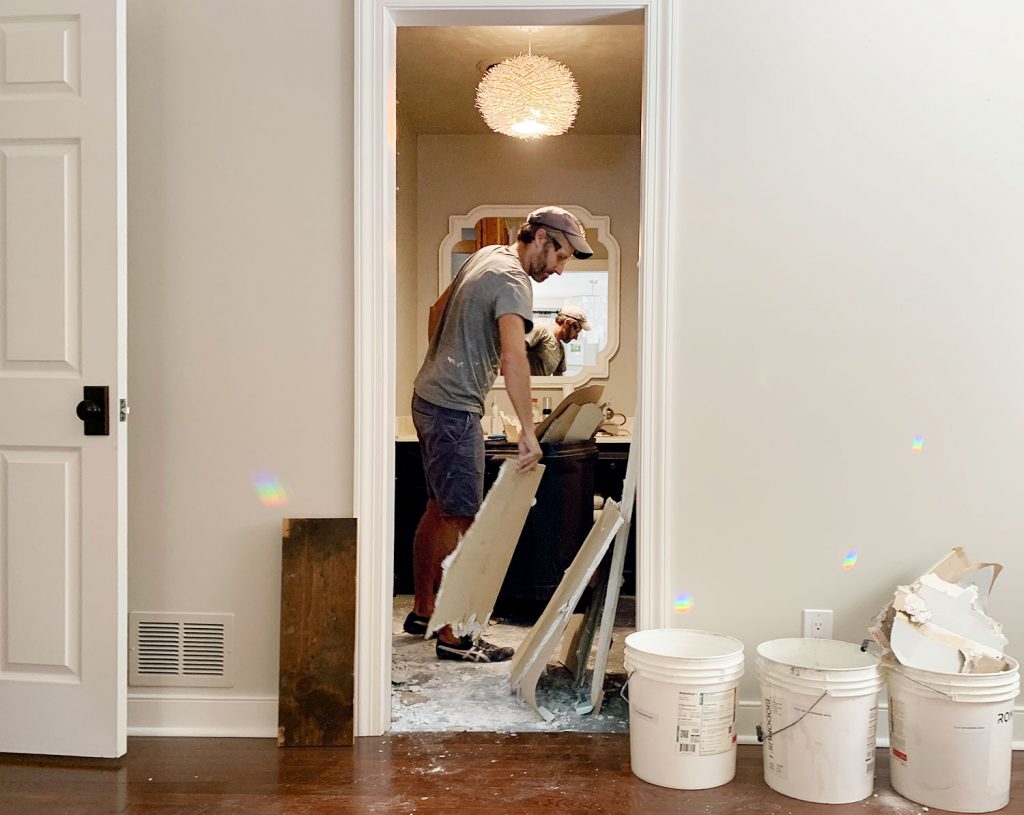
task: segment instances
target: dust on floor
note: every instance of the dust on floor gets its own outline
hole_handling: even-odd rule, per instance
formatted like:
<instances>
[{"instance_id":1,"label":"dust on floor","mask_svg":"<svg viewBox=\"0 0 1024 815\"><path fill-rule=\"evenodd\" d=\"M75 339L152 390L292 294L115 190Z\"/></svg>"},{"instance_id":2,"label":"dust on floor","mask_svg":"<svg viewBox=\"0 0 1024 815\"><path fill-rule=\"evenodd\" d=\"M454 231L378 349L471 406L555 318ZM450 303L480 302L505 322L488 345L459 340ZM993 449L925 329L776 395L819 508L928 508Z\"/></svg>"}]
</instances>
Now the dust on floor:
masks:
<instances>
[{"instance_id":1,"label":"dust on floor","mask_svg":"<svg viewBox=\"0 0 1024 815\"><path fill-rule=\"evenodd\" d=\"M433 642L405 634L400 626L412 606L411 596L394 597L393 613L392 704L392 733L457 731L520 732L546 731L581 732L628 732L628 709L619 692L625 679L622 657L622 640L634 629L626 626L615 626L605 685L605 700L601 713L581 715L576 712L576 703L589 699L589 679L583 688L573 688L573 675L561 665L549 664L547 674L538 682L537 701L555 715L548 723L516 697L509 684L510 663L472 664L436 660ZM529 631L527 626L493 623L487 627L483 638L497 645L517 647Z\"/></svg>"}]
</instances>

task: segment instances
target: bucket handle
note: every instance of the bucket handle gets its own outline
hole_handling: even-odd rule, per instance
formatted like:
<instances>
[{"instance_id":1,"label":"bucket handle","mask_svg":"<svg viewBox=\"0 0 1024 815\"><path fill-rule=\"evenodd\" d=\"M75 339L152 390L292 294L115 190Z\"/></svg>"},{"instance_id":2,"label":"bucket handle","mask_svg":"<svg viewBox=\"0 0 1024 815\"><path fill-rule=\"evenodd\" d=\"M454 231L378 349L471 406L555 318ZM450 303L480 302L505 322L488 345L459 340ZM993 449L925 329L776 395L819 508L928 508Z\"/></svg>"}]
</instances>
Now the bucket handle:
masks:
<instances>
[{"instance_id":1,"label":"bucket handle","mask_svg":"<svg viewBox=\"0 0 1024 815\"><path fill-rule=\"evenodd\" d=\"M627 689L632 676L636 671L629 673L625 682L620 689L620 697L626 702L628 707L630 701L627 694Z\"/></svg>"},{"instance_id":2,"label":"bucket handle","mask_svg":"<svg viewBox=\"0 0 1024 815\"><path fill-rule=\"evenodd\" d=\"M770 739L777 735L794 726L804 719L827 694L825 690L812 705L795 721L778 730L772 731L765 734L760 724L755 727L758 741L763 743L766 739Z\"/></svg>"},{"instance_id":3,"label":"bucket handle","mask_svg":"<svg viewBox=\"0 0 1024 815\"><path fill-rule=\"evenodd\" d=\"M936 693L946 697L954 701L958 701L958 697L954 694L947 693L926 683L908 676L906 673L900 672L900 676L924 687Z\"/></svg>"}]
</instances>

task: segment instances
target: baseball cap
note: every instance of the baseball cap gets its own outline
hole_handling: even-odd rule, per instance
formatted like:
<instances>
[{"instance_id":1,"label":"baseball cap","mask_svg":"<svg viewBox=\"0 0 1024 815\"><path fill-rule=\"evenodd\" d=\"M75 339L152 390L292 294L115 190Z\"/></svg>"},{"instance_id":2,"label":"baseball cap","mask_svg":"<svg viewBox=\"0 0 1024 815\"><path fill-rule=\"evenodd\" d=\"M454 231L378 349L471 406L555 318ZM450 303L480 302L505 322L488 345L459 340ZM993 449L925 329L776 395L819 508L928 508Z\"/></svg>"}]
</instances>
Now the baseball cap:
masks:
<instances>
[{"instance_id":1,"label":"baseball cap","mask_svg":"<svg viewBox=\"0 0 1024 815\"><path fill-rule=\"evenodd\" d=\"M579 259L587 259L594 254L586 239L585 230L578 218L566 209L556 206L545 206L531 212L527 217L527 222L534 225L547 227L556 230L565 234L573 250L573 256Z\"/></svg>"},{"instance_id":2,"label":"baseball cap","mask_svg":"<svg viewBox=\"0 0 1024 815\"><path fill-rule=\"evenodd\" d=\"M586 313L583 309L575 306L563 306L557 314L574 320L580 324L581 330L588 331L592 328L588 321Z\"/></svg>"}]
</instances>

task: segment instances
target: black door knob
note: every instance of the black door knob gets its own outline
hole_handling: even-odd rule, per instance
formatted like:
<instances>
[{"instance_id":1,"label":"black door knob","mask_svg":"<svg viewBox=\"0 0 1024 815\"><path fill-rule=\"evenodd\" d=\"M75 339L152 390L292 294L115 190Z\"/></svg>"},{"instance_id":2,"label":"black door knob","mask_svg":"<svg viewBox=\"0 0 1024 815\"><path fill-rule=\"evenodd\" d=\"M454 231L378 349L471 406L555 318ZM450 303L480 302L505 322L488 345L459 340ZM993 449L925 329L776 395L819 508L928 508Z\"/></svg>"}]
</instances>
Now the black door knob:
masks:
<instances>
[{"instance_id":1,"label":"black door knob","mask_svg":"<svg viewBox=\"0 0 1024 815\"><path fill-rule=\"evenodd\" d=\"M93 418L98 418L103 412L103 408L90 400L83 400L76 406L76 413L79 418L84 421Z\"/></svg>"},{"instance_id":2,"label":"black door knob","mask_svg":"<svg viewBox=\"0 0 1024 815\"><path fill-rule=\"evenodd\" d=\"M76 414L83 422L85 435L109 435L109 388L105 386L83 386L83 400L76 405Z\"/></svg>"}]
</instances>

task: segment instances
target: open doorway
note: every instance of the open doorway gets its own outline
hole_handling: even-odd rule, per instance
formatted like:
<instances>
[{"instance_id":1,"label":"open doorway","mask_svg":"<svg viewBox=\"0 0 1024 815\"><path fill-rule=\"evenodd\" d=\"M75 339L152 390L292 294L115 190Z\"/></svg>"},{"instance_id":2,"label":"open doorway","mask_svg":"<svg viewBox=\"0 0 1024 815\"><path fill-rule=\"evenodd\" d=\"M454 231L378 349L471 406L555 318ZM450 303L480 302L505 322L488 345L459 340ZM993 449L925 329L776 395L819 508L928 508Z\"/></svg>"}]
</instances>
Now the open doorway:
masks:
<instances>
[{"instance_id":1,"label":"open doorway","mask_svg":"<svg viewBox=\"0 0 1024 815\"><path fill-rule=\"evenodd\" d=\"M640 246L637 304L641 317L637 330L637 423L644 435L632 437L641 497L637 507L636 622L640 629L665 626L671 603L666 567L669 535L664 530L668 485L664 448L653 441L664 437L667 425L666 368L668 270L677 257L669 236L672 210L670 138L673 80L677 68L667 44L681 21L667 0L574 0L527 2L512 10L498 0L479 0L475 3L404 0L359 0L356 6L356 132L354 175L355 199L356 426L355 503L359 521L358 630L356 648L356 735L377 735L391 728L391 633L393 626L394 449L396 432L396 338L380 328L397 325L396 156L395 78L398 29L405 26L588 25L634 25L643 21L644 57L641 168Z\"/></svg>"},{"instance_id":2,"label":"open doorway","mask_svg":"<svg viewBox=\"0 0 1024 815\"><path fill-rule=\"evenodd\" d=\"M637 306L641 192L641 133L644 31L642 15L631 24L573 26L403 27L397 31L396 290L396 414L393 637L392 642L392 729L398 732L460 730L541 730L624 731L628 716L616 691L625 680L621 641L635 626L635 544L627 549L625 579L606 680L608 702L599 715L579 715L575 706L590 690L574 688L571 655L556 651L537 691L555 718L547 721L513 698L508 686L509 666L464 664L437 660L433 643L404 633L401 624L413 605L412 539L426 500L419 448L409 413L413 379L427 349L427 310L469 255L486 245L512 243L527 213L541 204L571 207L586 228L594 255L586 261L570 260L563 274L534 285L534 325L551 325L562 308L579 309L587 318L587 330L564 345L566 366L558 376L534 375L530 385L539 412L574 388L597 383L605 388L602 401L615 417L584 449L557 452L550 462L485 634L489 642L518 649L545 606L590 528L592 511L607 499L620 500L636 412L638 310ZM559 61L572 71L582 96L579 113L569 134L550 138L521 140L490 132L473 104L477 86L488 67L527 51ZM486 427L487 487L511 450L498 427ZM486 399L485 426L499 413L514 414L500 378ZM590 590L578 610L584 612L594 593Z\"/></svg>"}]
</instances>

